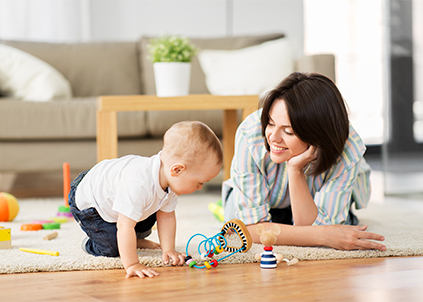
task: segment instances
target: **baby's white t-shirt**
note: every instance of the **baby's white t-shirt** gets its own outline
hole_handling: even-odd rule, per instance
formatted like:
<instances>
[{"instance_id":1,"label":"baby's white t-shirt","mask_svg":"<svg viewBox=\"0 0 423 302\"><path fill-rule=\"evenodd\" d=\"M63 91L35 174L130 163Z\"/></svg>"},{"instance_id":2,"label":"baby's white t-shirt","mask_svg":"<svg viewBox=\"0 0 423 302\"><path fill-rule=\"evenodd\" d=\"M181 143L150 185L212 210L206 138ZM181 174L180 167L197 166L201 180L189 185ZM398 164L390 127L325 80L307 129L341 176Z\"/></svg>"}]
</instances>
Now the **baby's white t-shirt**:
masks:
<instances>
[{"instance_id":1,"label":"baby's white t-shirt","mask_svg":"<svg viewBox=\"0 0 423 302\"><path fill-rule=\"evenodd\" d=\"M119 158L101 161L92 168L85 176L78 186L75 194L76 204L79 210L84 210L93 206L105 221L115 223L120 213L138 222L144 220L151 215L159 210L166 212L170 212L174 211L177 203L177 195L168 188L166 193L161 187L159 180L159 172L161 163L160 158L160 152L158 154L148 158L136 155L129 155Z\"/></svg>"}]
</instances>

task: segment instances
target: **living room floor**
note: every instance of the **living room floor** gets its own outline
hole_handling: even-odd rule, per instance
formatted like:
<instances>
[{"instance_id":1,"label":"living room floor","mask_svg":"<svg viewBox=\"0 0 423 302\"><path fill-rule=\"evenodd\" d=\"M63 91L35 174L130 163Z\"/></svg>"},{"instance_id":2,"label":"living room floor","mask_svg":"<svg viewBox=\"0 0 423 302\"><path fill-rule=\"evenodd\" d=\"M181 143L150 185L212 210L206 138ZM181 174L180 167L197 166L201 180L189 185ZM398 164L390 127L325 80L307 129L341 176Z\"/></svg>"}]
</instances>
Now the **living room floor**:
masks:
<instances>
[{"instance_id":1,"label":"living room floor","mask_svg":"<svg viewBox=\"0 0 423 302\"><path fill-rule=\"evenodd\" d=\"M421 286L423 279L423 257L399 257L395 258L376 258L337 260L305 261L291 267L285 266L270 270L262 270L255 263L245 264L223 265L213 270L190 269L186 267L164 267L159 270L160 276L142 279L136 278L125 279L123 270L105 270L45 273L18 274L2 276L1 289L2 301L214 301L373 301L422 301L423 297Z\"/></svg>"},{"instance_id":2,"label":"living room floor","mask_svg":"<svg viewBox=\"0 0 423 302\"><path fill-rule=\"evenodd\" d=\"M194 270L183 267L172 268L166 267L158 268L160 276L152 279L124 278L125 273L122 269L112 270L59 272L55 273L49 272L1 275L0 291L3 301L137 301L141 300L192 301L196 300L207 301L225 300L236 301L279 301L283 300L300 301L423 301L423 293L420 288L423 283L423 257L389 257L387 258L376 258L308 261L300 263L294 267L285 266L274 270L259 270L256 264L245 264L223 265L214 270ZM377 170L372 173L372 202L397 206L423 213L423 200L420 195L408 196L383 196L383 173ZM217 199L220 191L218 186L214 185L205 189L208 194L216 194Z\"/></svg>"}]
</instances>

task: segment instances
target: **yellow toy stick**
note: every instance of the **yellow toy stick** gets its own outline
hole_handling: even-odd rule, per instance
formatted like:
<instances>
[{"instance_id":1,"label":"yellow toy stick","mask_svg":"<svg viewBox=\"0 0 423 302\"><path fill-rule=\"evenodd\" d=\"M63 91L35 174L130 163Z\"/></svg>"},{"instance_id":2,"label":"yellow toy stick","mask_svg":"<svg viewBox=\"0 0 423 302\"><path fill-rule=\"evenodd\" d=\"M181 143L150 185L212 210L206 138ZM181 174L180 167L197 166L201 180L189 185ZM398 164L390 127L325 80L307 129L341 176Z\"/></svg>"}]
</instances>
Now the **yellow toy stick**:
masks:
<instances>
[{"instance_id":1,"label":"yellow toy stick","mask_svg":"<svg viewBox=\"0 0 423 302\"><path fill-rule=\"evenodd\" d=\"M23 248L19 248L19 250L26 252L34 253L39 254L54 256L58 256L59 254L59 252L57 251L53 251L37 249Z\"/></svg>"}]
</instances>

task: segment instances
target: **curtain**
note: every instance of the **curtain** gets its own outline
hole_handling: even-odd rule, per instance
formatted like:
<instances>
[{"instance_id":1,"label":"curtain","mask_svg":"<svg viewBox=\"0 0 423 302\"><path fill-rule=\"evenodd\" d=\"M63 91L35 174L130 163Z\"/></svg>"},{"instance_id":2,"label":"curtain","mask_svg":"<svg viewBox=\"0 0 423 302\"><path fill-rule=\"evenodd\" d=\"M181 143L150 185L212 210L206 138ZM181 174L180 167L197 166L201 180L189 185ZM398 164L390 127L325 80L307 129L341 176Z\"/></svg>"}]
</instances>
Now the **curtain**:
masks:
<instances>
[{"instance_id":1,"label":"curtain","mask_svg":"<svg viewBox=\"0 0 423 302\"><path fill-rule=\"evenodd\" d=\"M91 39L90 28L90 0L0 0L0 39L9 40L22 40L52 42L75 42L88 41Z\"/></svg>"}]
</instances>

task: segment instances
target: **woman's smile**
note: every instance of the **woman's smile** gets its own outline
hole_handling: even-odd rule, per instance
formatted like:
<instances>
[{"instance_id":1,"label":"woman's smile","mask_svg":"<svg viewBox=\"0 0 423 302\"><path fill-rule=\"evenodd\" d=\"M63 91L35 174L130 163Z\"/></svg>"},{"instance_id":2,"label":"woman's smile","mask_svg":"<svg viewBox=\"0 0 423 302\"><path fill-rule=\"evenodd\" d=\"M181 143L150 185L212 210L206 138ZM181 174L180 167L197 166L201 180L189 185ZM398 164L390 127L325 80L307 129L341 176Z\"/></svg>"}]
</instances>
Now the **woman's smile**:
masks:
<instances>
[{"instance_id":1,"label":"woman's smile","mask_svg":"<svg viewBox=\"0 0 423 302\"><path fill-rule=\"evenodd\" d=\"M270 147L272 151L273 152L280 153L278 152L283 152L287 150L288 150L288 148L276 146L276 145L271 144Z\"/></svg>"}]
</instances>

